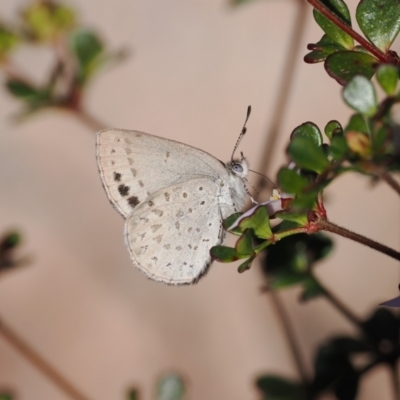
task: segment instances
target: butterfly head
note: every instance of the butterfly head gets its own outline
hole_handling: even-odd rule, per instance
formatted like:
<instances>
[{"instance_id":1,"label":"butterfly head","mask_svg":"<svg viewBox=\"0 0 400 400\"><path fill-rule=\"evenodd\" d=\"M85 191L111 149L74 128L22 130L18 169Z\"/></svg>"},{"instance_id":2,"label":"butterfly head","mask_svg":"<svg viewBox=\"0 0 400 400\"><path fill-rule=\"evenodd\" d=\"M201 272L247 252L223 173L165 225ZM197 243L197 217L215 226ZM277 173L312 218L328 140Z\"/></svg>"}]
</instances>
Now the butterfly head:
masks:
<instances>
[{"instance_id":1,"label":"butterfly head","mask_svg":"<svg viewBox=\"0 0 400 400\"><path fill-rule=\"evenodd\" d=\"M248 174L249 168L247 159L243 156L243 153L241 153L241 159L236 159L232 158L230 162L227 165L230 172L234 175L240 178L246 178Z\"/></svg>"}]
</instances>

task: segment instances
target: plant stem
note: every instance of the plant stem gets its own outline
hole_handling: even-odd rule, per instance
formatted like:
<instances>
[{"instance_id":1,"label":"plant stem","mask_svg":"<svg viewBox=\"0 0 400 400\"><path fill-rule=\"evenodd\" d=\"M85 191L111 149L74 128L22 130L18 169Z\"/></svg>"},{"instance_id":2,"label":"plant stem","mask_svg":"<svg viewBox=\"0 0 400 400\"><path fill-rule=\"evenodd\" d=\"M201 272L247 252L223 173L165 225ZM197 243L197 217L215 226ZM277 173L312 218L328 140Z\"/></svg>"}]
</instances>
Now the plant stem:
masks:
<instances>
[{"instance_id":1,"label":"plant stem","mask_svg":"<svg viewBox=\"0 0 400 400\"><path fill-rule=\"evenodd\" d=\"M391 61L389 56L384 53L356 32L348 25L328 8L318 0L307 0L311 5L332 22L355 40L383 63Z\"/></svg>"},{"instance_id":2,"label":"plant stem","mask_svg":"<svg viewBox=\"0 0 400 400\"><path fill-rule=\"evenodd\" d=\"M394 400L396 400L400 399L400 391L399 372L398 363L394 363L391 369L391 375L393 386L393 391L394 397L393 395Z\"/></svg>"},{"instance_id":3,"label":"plant stem","mask_svg":"<svg viewBox=\"0 0 400 400\"><path fill-rule=\"evenodd\" d=\"M278 293L273 289L269 287L268 293L276 312L277 316L281 323L293 357L295 363L303 384L306 385L309 383L308 373L300 350L300 346L296 337L294 333L294 330L288 314L284 305L280 298Z\"/></svg>"},{"instance_id":4,"label":"plant stem","mask_svg":"<svg viewBox=\"0 0 400 400\"><path fill-rule=\"evenodd\" d=\"M382 169L382 170L377 171L376 174L383 180L393 189L400 195L400 185L387 171Z\"/></svg>"},{"instance_id":5,"label":"plant stem","mask_svg":"<svg viewBox=\"0 0 400 400\"><path fill-rule=\"evenodd\" d=\"M288 44L287 52L283 63L284 69L282 72L279 86L276 93L278 93L274 102L275 106L272 115L272 120L267 130L261 161L258 167L258 171L262 173L268 173L273 160L273 156L276 152L277 139L280 132L282 123L289 103L288 99L290 91L292 87L296 69L296 63L300 56L302 49L302 43L306 25L307 11L306 3L302 0L298 0L298 10L296 10L296 18ZM261 177L256 184L257 189L265 187L265 180Z\"/></svg>"},{"instance_id":6,"label":"plant stem","mask_svg":"<svg viewBox=\"0 0 400 400\"><path fill-rule=\"evenodd\" d=\"M362 327L361 326L361 322L352 311L333 294L326 286L321 283L319 279L314 276L316 275L311 274L312 279L319 285L328 301L330 301L333 306L340 312L353 324L358 328Z\"/></svg>"},{"instance_id":7,"label":"plant stem","mask_svg":"<svg viewBox=\"0 0 400 400\"><path fill-rule=\"evenodd\" d=\"M325 220L319 220L316 224L320 229L331 232L350 239L365 245L371 248L387 255L399 261L400 261L400 253L397 251L373 240L339 226L329 221Z\"/></svg>"},{"instance_id":8,"label":"plant stem","mask_svg":"<svg viewBox=\"0 0 400 400\"><path fill-rule=\"evenodd\" d=\"M81 108L77 108L69 110L69 111L85 125L90 129L96 132L105 128L107 126L101 122L96 118L87 112L87 111L80 107Z\"/></svg>"},{"instance_id":9,"label":"plant stem","mask_svg":"<svg viewBox=\"0 0 400 400\"><path fill-rule=\"evenodd\" d=\"M0 320L0 334L5 339L26 359L39 370L57 387L71 398L75 400L89 400L89 398L84 395L68 381L58 372L55 369L51 364L46 361L17 335L10 327L8 327L4 321Z\"/></svg>"}]
</instances>

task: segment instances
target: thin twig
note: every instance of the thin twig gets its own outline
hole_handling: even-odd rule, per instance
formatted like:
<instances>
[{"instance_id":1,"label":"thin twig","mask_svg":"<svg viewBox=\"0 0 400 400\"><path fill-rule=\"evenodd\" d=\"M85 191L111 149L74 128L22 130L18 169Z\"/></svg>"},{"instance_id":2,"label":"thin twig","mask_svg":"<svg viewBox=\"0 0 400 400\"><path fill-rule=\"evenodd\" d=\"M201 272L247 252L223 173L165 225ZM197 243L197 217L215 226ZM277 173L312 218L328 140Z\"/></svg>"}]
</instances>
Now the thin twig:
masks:
<instances>
[{"instance_id":1,"label":"thin twig","mask_svg":"<svg viewBox=\"0 0 400 400\"><path fill-rule=\"evenodd\" d=\"M321 283L319 279L314 276L316 275L311 274L312 279L314 279L323 292L325 296L337 310L343 314L348 320L358 328L360 328L361 324L361 322L353 312L334 295L326 286Z\"/></svg>"},{"instance_id":2,"label":"thin twig","mask_svg":"<svg viewBox=\"0 0 400 400\"><path fill-rule=\"evenodd\" d=\"M376 172L377 175L383 180L393 189L400 195L400 185L387 171L382 169L382 170Z\"/></svg>"},{"instance_id":3,"label":"thin twig","mask_svg":"<svg viewBox=\"0 0 400 400\"><path fill-rule=\"evenodd\" d=\"M339 226L329 221L325 220L319 220L316 224L320 229L331 232L350 239L367 246L399 261L400 261L400 253L397 251L389 247L375 241L366 237Z\"/></svg>"},{"instance_id":4,"label":"thin twig","mask_svg":"<svg viewBox=\"0 0 400 400\"><path fill-rule=\"evenodd\" d=\"M391 369L391 374L393 389L393 396L394 400L399 400L400 398L400 389L399 374L399 370L398 363L394 363Z\"/></svg>"},{"instance_id":5,"label":"thin twig","mask_svg":"<svg viewBox=\"0 0 400 400\"><path fill-rule=\"evenodd\" d=\"M280 298L278 293L273 289L269 288L267 293L268 293L279 319L281 323L293 357L295 363L303 384L306 385L309 383L309 375L300 350L300 346L294 332L294 330L288 314L283 303Z\"/></svg>"},{"instance_id":6,"label":"thin twig","mask_svg":"<svg viewBox=\"0 0 400 400\"><path fill-rule=\"evenodd\" d=\"M76 117L85 125L90 129L96 132L105 128L106 128L106 125L101 122L95 117L90 114L85 110L82 108L77 108L79 109L74 109L70 110L72 114Z\"/></svg>"},{"instance_id":7,"label":"thin twig","mask_svg":"<svg viewBox=\"0 0 400 400\"><path fill-rule=\"evenodd\" d=\"M84 395L75 387L58 372L56 370L50 363L46 361L22 339L2 320L0 320L0 335L4 338L26 359L39 370L57 387L71 398L75 400L89 400L89 398Z\"/></svg>"},{"instance_id":8,"label":"thin twig","mask_svg":"<svg viewBox=\"0 0 400 400\"><path fill-rule=\"evenodd\" d=\"M308 5L302 0L298 0L298 9L295 13L296 17L295 23L288 43L289 43L284 63L284 69L281 75L281 80L278 89L277 97L274 103L275 107L272 113L272 119L267 131L261 161L257 171L264 173L268 173L273 160L273 156L276 152L277 141L285 115L287 111L289 93L292 86L297 64L301 50L301 46L305 30ZM264 184L264 178L259 178L256 187L261 189Z\"/></svg>"}]
</instances>

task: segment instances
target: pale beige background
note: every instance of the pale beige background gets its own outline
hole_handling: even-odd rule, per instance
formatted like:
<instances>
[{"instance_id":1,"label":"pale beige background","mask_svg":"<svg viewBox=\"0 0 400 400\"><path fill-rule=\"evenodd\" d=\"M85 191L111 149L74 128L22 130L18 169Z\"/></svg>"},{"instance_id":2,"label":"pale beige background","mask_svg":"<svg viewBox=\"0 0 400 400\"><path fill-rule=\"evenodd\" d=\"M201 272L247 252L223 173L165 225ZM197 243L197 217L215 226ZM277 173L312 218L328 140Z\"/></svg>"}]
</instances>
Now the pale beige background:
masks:
<instances>
[{"instance_id":1,"label":"pale beige background","mask_svg":"<svg viewBox=\"0 0 400 400\"><path fill-rule=\"evenodd\" d=\"M2 90L0 94L0 230L16 227L24 233L24 250L35 259L29 267L2 276L0 283L0 315L29 343L93 400L123 399L126 388L135 384L141 388L144 400L152 399L156 377L169 370L177 371L187 376L190 400L257 399L253 381L261 373L272 372L296 378L296 371L280 327L267 296L260 294L261 281L258 268L239 276L234 265L214 264L208 276L194 287L168 287L148 280L132 266L123 244L123 221L109 204L101 186L94 159L94 133L66 115L43 114L22 125L14 125L9 118L21 106ZM111 48L127 47L133 55L121 66L103 74L91 87L87 101L88 108L108 126L135 129L182 141L205 150L223 160L228 159L241 127L247 105L254 107L242 149L256 168L262 155L260 151L272 112L296 8L295 1L286 0L259 1L236 10L229 9L226 0L84 0L69 3L77 8L86 24L99 30ZM397 295L398 265L389 258L347 241L336 239L337 251L318 271L319 276L362 317L379 302ZM328 211L332 220L398 249L400 241L398 198L383 183L371 190L367 179L347 176L340 179L328 193ZM340 101L340 87L326 75L322 65L306 65L299 59L289 109L275 156L272 177L283 160L282 155L291 130L300 123L310 120L322 126L333 117L345 123L350 111ZM353 328L321 298L303 306L297 303L299 288L284 291L283 297L292 317L309 365L314 347L329 335L353 332ZM19 400L68 399L0 337L0 386L15 387ZM17 56L20 66L40 82L52 62L45 49L21 49ZM391 398L387 374L383 369L372 373L362 386L359 398L367 400ZM12 19L24 0L1 0L0 11L2 17ZM310 10L306 38L302 46L304 56L307 43L317 41L322 33L312 20Z\"/></svg>"}]
</instances>

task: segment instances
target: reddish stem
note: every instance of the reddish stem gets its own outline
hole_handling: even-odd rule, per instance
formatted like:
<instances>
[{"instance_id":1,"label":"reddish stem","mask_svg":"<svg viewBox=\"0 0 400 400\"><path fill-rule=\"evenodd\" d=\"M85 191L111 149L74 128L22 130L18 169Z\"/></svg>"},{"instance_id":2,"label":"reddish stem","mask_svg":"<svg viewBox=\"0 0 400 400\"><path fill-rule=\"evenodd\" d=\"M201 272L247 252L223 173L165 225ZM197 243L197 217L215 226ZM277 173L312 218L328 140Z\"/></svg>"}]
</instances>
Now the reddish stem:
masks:
<instances>
[{"instance_id":1,"label":"reddish stem","mask_svg":"<svg viewBox=\"0 0 400 400\"><path fill-rule=\"evenodd\" d=\"M394 62L396 58L389 52L386 54L369 42L355 31L341 19L328 8L318 0L307 0L311 5L332 22L355 40L383 63Z\"/></svg>"}]
</instances>

